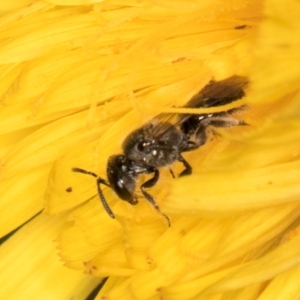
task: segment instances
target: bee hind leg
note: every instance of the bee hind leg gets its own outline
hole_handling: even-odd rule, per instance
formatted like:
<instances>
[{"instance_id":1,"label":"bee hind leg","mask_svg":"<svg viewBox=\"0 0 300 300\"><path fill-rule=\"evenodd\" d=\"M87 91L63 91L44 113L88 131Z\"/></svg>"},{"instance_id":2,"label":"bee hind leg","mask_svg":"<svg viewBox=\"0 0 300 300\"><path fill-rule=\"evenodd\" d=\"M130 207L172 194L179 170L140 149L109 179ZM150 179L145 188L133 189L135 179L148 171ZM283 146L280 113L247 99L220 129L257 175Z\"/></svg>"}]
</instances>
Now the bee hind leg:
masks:
<instances>
[{"instance_id":1,"label":"bee hind leg","mask_svg":"<svg viewBox=\"0 0 300 300\"><path fill-rule=\"evenodd\" d=\"M195 149L196 148L198 148L203 145L208 141L209 137L209 132L211 131L216 132L212 129L215 128L227 128L231 127L238 126L248 125L245 121L236 119L232 117L228 116L217 116L219 117L214 117L208 118L202 121L197 130L194 136Z\"/></svg>"}]
</instances>

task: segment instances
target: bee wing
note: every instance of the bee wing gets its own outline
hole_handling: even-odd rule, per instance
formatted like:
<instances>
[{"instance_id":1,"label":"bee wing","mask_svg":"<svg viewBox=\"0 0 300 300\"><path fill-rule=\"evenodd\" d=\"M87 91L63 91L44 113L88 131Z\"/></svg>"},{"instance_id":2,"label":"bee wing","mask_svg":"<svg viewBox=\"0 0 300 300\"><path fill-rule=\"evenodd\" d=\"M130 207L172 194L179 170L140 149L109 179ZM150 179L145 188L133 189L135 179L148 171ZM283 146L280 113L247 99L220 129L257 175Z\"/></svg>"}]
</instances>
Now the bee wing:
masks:
<instances>
[{"instance_id":1,"label":"bee wing","mask_svg":"<svg viewBox=\"0 0 300 300\"><path fill-rule=\"evenodd\" d=\"M245 96L244 88L247 86L248 82L247 78L245 77L235 75L221 81L215 81L213 80L208 84L187 103L184 107L199 108L219 106L225 105L238 100Z\"/></svg>"},{"instance_id":2,"label":"bee wing","mask_svg":"<svg viewBox=\"0 0 300 300\"><path fill-rule=\"evenodd\" d=\"M153 139L159 141L163 136L169 132L169 130L180 125L184 120L189 118L191 116L187 115L185 116L181 114L177 113L160 113L162 114L157 115L154 119L150 121L151 125L151 135Z\"/></svg>"},{"instance_id":3,"label":"bee wing","mask_svg":"<svg viewBox=\"0 0 300 300\"><path fill-rule=\"evenodd\" d=\"M244 88L247 86L248 82L247 78L240 76L235 75L221 81L215 81L213 80L208 84L193 97L184 107L195 108L201 108L219 106L225 105L238 100L245 96ZM158 140L167 133L173 126L178 127L185 122L195 115L189 114L182 114L166 113L162 113L157 116L151 121L153 128L151 131L154 139ZM232 109L232 113L235 109ZM227 112L231 113L231 110Z\"/></svg>"}]
</instances>

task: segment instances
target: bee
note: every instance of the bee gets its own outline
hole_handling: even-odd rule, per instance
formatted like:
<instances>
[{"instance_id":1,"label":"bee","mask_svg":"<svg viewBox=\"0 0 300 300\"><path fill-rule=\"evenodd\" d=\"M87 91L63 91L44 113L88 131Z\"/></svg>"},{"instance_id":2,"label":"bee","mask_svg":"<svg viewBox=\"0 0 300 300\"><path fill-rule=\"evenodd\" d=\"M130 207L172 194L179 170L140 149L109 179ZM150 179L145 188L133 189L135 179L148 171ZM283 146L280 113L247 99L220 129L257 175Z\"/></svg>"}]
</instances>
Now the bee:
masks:
<instances>
[{"instance_id":1,"label":"bee","mask_svg":"<svg viewBox=\"0 0 300 300\"><path fill-rule=\"evenodd\" d=\"M192 167L189 163L183 156L182 153L195 150L208 142L210 128L220 128L247 125L243 120L236 119L233 115L236 112L243 110L245 105L225 111L213 113L189 114L161 114L139 128L130 133L125 139L122 145L123 153L110 156L107 165L107 180L100 177L95 173L79 168L73 168L72 171L90 175L96 178L98 196L110 217L114 218L115 216L108 204L101 189L102 185L112 188L120 199L128 202L132 205L136 205L138 201L136 194L136 185L138 177L142 174L148 174L152 175L150 179L140 185L140 190L143 196L157 211L161 213L159 207L154 198L148 191L151 188L158 182L160 174L160 168L165 167L170 167L173 163L178 162L182 163L184 168L179 177L188 175L192 173ZM211 81L188 102L184 107L189 108L206 108L226 105L245 96L244 88L247 86L247 78L238 76L233 76L221 81ZM175 177L172 171L170 170L173 177ZM164 215L167 219L170 225L168 217Z\"/></svg>"}]
</instances>

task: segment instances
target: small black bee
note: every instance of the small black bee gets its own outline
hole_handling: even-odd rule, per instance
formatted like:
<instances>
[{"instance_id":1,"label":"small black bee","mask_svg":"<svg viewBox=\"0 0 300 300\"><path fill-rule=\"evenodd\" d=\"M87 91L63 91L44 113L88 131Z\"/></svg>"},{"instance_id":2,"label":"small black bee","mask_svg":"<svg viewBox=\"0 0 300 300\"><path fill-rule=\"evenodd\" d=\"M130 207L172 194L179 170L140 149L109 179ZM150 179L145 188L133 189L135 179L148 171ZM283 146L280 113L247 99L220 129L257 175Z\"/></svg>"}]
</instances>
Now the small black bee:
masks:
<instances>
[{"instance_id":1,"label":"small black bee","mask_svg":"<svg viewBox=\"0 0 300 300\"><path fill-rule=\"evenodd\" d=\"M169 166L178 161L183 164L184 170L178 175L181 176L192 174L192 168L182 155L182 153L194 150L200 147L206 143L208 139L208 127L229 127L241 125L247 125L244 121L234 118L232 114L243 109L245 105L222 112L205 114L161 114L143 126L135 130L126 137L122 146L123 150L123 154L119 154L109 157L107 165L107 181L96 174L79 168L73 168L72 171L90 175L96 178L98 194L105 209L112 218L115 218L114 214L107 203L101 188L101 184L105 185L111 188L115 191L119 198L135 206L138 202L137 197L135 192L137 179L140 174L153 174L152 178L143 183L140 187L143 196L153 205L156 210L160 212L159 208L154 199L146 190L154 186L159 179L159 168ZM221 81L212 81L207 85L186 104L185 107L194 108L200 108L220 106L227 104L240 99L245 96L244 88L247 84L246 78L238 76L233 76ZM173 172L169 171L174 176Z\"/></svg>"}]
</instances>

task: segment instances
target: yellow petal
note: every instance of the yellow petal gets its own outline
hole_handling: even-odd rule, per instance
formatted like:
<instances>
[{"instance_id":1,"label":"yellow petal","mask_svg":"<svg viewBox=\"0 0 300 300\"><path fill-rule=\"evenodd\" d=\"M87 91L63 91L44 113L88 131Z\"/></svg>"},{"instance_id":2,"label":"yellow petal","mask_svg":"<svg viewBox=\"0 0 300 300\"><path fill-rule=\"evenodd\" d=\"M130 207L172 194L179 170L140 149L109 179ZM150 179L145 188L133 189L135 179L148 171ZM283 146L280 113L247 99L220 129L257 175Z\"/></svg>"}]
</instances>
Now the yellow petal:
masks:
<instances>
[{"instance_id":1,"label":"yellow petal","mask_svg":"<svg viewBox=\"0 0 300 300\"><path fill-rule=\"evenodd\" d=\"M214 293L218 291L223 291L229 289L235 289L258 282L264 281L272 278L277 275L298 265L300 261L300 251L298 246L300 240L300 236L299 234L289 241L278 247L261 258L247 264L243 267L229 275L216 284L206 291L206 293Z\"/></svg>"},{"instance_id":2,"label":"yellow petal","mask_svg":"<svg viewBox=\"0 0 300 300\"><path fill-rule=\"evenodd\" d=\"M259 35L256 41L256 46L254 50L255 56L254 55L255 62L252 69L251 77L253 81L253 103L268 103L272 101L299 89L299 85L300 75L297 63L300 59L299 33L300 23L299 17L300 13L300 5L298 1L288 0L283 6L281 0L267 0L265 6L265 12L266 18L261 25Z\"/></svg>"},{"instance_id":3,"label":"yellow petal","mask_svg":"<svg viewBox=\"0 0 300 300\"><path fill-rule=\"evenodd\" d=\"M70 42L76 39L81 46L86 38L97 33L96 20L92 15L74 15L66 17L66 16L61 17L58 15L55 21L48 24L42 20L38 20L35 25L37 29L8 40L0 46L0 63L4 64L24 61L62 49L70 49L77 47ZM4 40L7 39L6 35L0 33L0 39Z\"/></svg>"},{"instance_id":4,"label":"yellow petal","mask_svg":"<svg viewBox=\"0 0 300 300\"><path fill-rule=\"evenodd\" d=\"M1 222L0 231L0 236L3 236L10 232L31 218L43 209L43 198L48 179L48 174L52 165L47 164L41 166L22 173L22 172L5 180L1 180L0 187L1 200L0 203L0 218Z\"/></svg>"},{"instance_id":5,"label":"yellow petal","mask_svg":"<svg viewBox=\"0 0 300 300\"><path fill-rule=\"evenodd\" d=\"M0 297L3 299L35 299L38 294L41 299L85 299L99 282L99 279L84 275L64 267L61 262L57 259L57 252L56 245L53 241L65 222L65 218L61 217L47 217L40 215L25 225L12 237L1 246L0 251L1 260L0 265L2 271L0 276L1 280L5 282L0 291Z\"/></svg>"},{"instance_id":6,"label":"yellow petal","mask_svg":"<svg viewBox=\"0 0 300 300\"><path fill-rule=\"evenodd\" d=\"M34 3L36 1L34 0L14 0L10 1L5 1L0 3L0 13L1 15L20 8L28 6Z\"/></svg>"},{"instance_id":7,"label":"yellow petal","mask_svg":"<svg viewBox=\"0 0 300 300\"><path fill-rule=\"evenodd\" d=\"M277 165L251 171L229 172L213 172L205 174L205 177L200 175L194 175L187 178L183 178L173 183L171 188L172 194L162 203L162 208L166 213L173 214L183 213L193 215L206 215L217 214L221 215L255 209L262 208L299 201L300 192L298 185L298 180L300 177L300 161ZM213 186L216 182L216 189L207 188ZM186 189L190 191L187 198ZM194 186L199 186L197 190L193 189Z\"/></svg>"},{"instance_id":8,"label":"yellow petal","mask_svg":"<svg viewBox=\"0 0 300 300\"><path fill-rule=\"evenodd\" d=\"M261 300L266 300L270 299L279 300L283 299L287 300L291 300L298 299L300 296L299 278L300 274L300 267L299 265L281 274L274 278L268 286L263 292L258 299Z\"/></svg>"}]
</instances>

